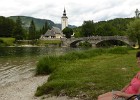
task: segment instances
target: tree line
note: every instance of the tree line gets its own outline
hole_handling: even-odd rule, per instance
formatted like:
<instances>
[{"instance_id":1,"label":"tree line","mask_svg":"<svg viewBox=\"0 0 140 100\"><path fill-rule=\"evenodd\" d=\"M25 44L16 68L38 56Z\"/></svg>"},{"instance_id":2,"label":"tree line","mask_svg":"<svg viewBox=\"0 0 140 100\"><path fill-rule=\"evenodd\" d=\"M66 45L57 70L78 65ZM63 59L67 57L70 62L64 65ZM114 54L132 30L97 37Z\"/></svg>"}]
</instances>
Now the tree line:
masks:
<instances>
[{"instance_id":1,"label":"tree line","mask_svg":"<svg viewBox=\"0 0 140 100\"><path fill-rule=\"evenodd\" d=\"M134 21L134 18L117 18L115 19L106 21L102 21L94 23L94 21L93 20L85 21L83 22L82 26L75 28L74 29L75 37L82 37L97 36L95 35L102 36L111 36L118 35L120 36L127 35L127 25L132 21Z\"/></svg>"},{"instance_id":2,"label":"tree line","mask_svg":"<svg viewBox=\"0 0 140 100\"><path fill-rule=\"evenodd\" d=\"M37 30L36 31L36 27L35 24L33 20L31 20L30 25L28 27L24 27L22 21L20 17L17 17L16 21L15 22L11 19L1 16L0 17L0 37L12 37L16 39L17 40L32 40L39 39L42 33L43 35L49 28L50 30L49 24L48 26L47 20L45 23L43 27L41 28L43 29Z\"/></svg>"}]
</instances>

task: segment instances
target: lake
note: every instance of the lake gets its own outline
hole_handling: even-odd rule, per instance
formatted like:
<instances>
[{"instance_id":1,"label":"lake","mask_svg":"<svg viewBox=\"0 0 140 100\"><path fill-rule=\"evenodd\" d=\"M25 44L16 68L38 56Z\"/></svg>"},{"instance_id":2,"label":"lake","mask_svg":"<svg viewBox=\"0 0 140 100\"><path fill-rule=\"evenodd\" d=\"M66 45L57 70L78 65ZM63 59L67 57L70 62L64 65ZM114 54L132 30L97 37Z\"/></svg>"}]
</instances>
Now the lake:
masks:
<instances>
[{"instance_id":1,"label":"lake","mask_svg":"<svg viewBox=\"0 0 140 100\"><path fill-rule=\"evenodd\" d=\"M36 65L40 58L46 55L59 55L67 52L74 51L78 51L82 49L76 48L57 48L39 47L0 47L0 86L4 86L11 83L25 79L31 77L35 74L35 71Z\"/></svg>"}]
</instances>

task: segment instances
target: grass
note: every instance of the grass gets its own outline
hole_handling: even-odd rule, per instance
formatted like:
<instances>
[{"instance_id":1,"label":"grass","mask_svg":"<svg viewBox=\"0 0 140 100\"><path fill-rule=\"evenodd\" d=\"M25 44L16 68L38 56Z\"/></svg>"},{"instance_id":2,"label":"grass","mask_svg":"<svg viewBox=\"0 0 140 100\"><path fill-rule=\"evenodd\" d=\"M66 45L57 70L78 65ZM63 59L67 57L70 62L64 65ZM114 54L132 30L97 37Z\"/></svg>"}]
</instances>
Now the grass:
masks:
<instances>
[{"instance_id":1,"label":"grass","mask_svg":"<svg viewBox=\"0 0 140 100\"><path fill-rule=\"evenodd\" d=\"M37 68L44 66L44 68L49 68L52 70L48 73L47 70L42 69L44 73L37 73L39 74L51 74L48 80L48 81L38 88L35 95L38 96L45 94L60 95L66 95L72 97L76 97L88 100L96 100L98 95L107 92L107 91L118 90L122 89L131 79L138 70L136 66L136 61L135 56L136 50L130 50L126 48L115 48L111 49L100 49L90 50L82 52L75 52L60 56L53 56L52 61L48 58L44 60L48 66L41 65L39 66L40 63L43 63L39 61L38 65L39 67ZM44 59L43 57L42 60Z\"/></svg>"},{"instance_id":2,"label":"grass","mask_svg":"<svg viewBox=\"0 0 140 100\"><path fill-rule=\"evenodd\" d=\"M51 56L47 56L41 59L40 60L38 64L37 63L36 74L49 74L51 73L58 68L60 68L58 67L62 65L61 64L68 62L68 63L74 61L81 59L89 58L93 56L96 56L102 54L105 50L103 52L103 49L96 49L92 50L93 49L82 52L71 52L64 55L57 56L55 55Z\"/></svg>"},{"instance_id":3,"label":"grass","mask_svg":"<svg viewBox=\"0 0 140 100\"><path fill-rule=\"evenodd\" d=\"M36 44L41 45L47 45L52 44L57 45L61 44L61 41L59 40L38 40L38 43Z\"/></svg>"},{"instance_id":4,"label":"grass","mask_svg":"<svg viewBox=\"0 0 140 100\"><path fill-rule=\"evenodd\" d=\"M15 38L7 38L1 37L0 39L1 43L0 41L1 45L2 46L13 46L15 41Z\"/></svg>"},{"instance_id":5,"label":"grass","mask_svg":"<svg viewBox=\"0 0 140 100\"><path fill-rule=\"evenodd\" d=\"M29 40L23 40L21 41L17 41L17 44L22 45L29 45L30 43L30 45L34 44L40 46L47 46L51 44L52 45L60 45L61 43L61 41L59 40L37 40L33 41Z\"/></svg>"}]
</instances>

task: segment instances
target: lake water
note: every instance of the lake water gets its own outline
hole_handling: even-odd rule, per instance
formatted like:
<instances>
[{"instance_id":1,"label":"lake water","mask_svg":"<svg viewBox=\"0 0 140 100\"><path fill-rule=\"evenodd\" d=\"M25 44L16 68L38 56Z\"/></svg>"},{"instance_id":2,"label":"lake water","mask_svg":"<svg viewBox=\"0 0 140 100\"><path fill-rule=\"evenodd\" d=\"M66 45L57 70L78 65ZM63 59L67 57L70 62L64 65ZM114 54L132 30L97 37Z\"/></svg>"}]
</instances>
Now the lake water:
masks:
<instances>
[{"instance_id":1,"label":"lake water","mask_svg":"<svg viewBox=\"0 0 140 100\"><path fill-rule=\"evenodd\" d=\"M26 78L32 77L35 73L35 71L36 65L39 60L42 56L48 55L52 55L56 54L56 55L65 53L71 51L79 50L81 49L67 48L55 48L39 47L0 47L0 86L6 86L4 85L12 83L18 81L19 81Z\"/></svg>"}]
</instances>

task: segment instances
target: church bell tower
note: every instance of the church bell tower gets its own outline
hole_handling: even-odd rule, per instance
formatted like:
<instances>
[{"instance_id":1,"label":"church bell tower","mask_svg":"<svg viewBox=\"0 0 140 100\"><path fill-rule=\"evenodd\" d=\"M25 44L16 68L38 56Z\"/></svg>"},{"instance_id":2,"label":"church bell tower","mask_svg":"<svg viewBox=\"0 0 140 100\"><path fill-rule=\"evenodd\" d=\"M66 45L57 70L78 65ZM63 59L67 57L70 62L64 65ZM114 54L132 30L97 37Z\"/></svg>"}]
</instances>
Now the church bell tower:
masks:
<instances>
[{"instance_id":1,"label":"church bell tower","mask_svg":"<svg viewBox=\"0 0 140 100\"><path fill-rule=\"evenodd\" d=\"M140 11L137 9L136 8L135 15L136 13L136 18L140 18Z\"/></svg>"},{"instance_id":2,"label":"church bell tower","mask_svg":"<svg viewBox=\"0 0 140 100\"><path fill-rule=\"evenodd\" d=\"M67 27L68 27L68 17L66 15L66 11L64 7L63 17L62 15L61 20L61 30L62 30Z\"/></svg>"}]
</instances>

